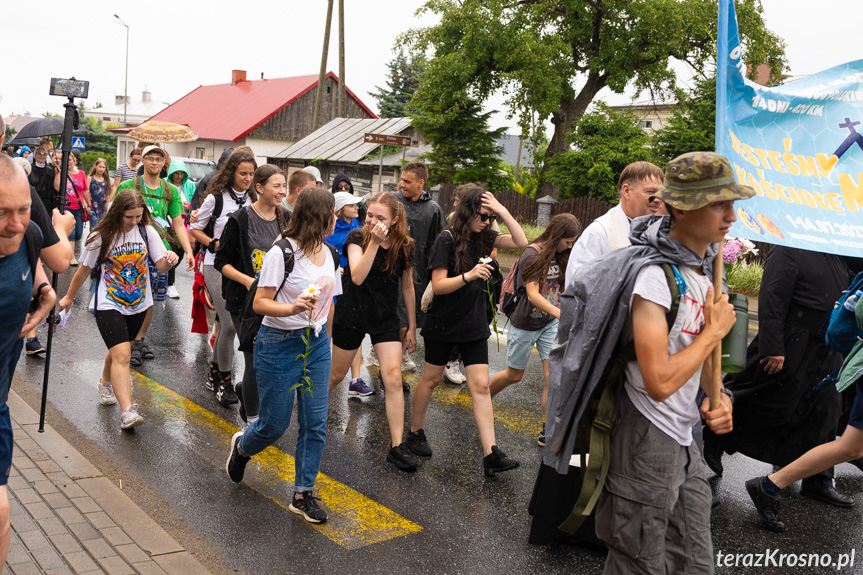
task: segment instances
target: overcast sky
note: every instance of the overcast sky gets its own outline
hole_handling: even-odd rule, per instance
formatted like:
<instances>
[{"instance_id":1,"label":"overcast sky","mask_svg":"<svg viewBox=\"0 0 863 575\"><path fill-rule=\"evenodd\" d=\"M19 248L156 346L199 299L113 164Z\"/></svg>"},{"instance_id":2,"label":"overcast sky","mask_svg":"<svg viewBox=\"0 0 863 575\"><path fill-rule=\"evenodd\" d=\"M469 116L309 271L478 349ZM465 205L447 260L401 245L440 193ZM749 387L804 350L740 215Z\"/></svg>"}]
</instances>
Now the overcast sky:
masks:
<instances>
[{"instance_id":1,"label":"overcast sky","mask_svg":"<svg viewBox=\"0 0 863 575\"><path fill-rule=\"evenodd\" d=\"M38 0L38 15L24 5L4 1L0 11L6 52L0 67L0 115L28 112L36 116L48 110L62 115L64 98L47 96L50 77L74 77L91 81L89 104L111 105L124 90L126 30L112 15L116 12L130 27L128 90L132 101L139 101L142 90L149 89L154 100L173 102L198 86L230 82L232 68L247 70L249 79L274 78L318 73L327 1L254 0L247 2L172 0L147 0L135 3L112 0ZM863 17L862 0L763 0L767 25L785 40L792 75L810 74L844 62L863 58L859 30ZM423 0L346 0L346 84L375 112L378 106L369 93L386 83L386 63L391 60L397 35L409 28L434 23L434 16L415 17L414 13ZM327 69L338 72L337 1ZM500 112L494 119L495 126L515 124ZM617 105L630 98L603 93L604 98ZM487 108L502 110L502 99L494 98Z\"/></svg>"}]
</instances>

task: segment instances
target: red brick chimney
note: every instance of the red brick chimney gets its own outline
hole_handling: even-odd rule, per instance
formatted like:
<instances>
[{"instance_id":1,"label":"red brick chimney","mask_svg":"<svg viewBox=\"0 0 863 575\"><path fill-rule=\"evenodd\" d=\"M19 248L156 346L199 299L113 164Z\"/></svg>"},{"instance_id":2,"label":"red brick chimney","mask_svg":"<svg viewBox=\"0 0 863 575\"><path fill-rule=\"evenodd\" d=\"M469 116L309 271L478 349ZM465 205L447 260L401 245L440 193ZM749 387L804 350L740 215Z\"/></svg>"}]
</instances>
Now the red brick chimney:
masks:
<instances>
[{"instance_id":1,"label":"red brick chimney","mask_svg":"<svg viewBox=\"0 0 863 575\"><path fill-rule=\"evenodd\" d=\"M236 84L237 82L246 81L246 71L242 70L232 70L232 78L231 83Z\"/></svg>"}]
</instances>

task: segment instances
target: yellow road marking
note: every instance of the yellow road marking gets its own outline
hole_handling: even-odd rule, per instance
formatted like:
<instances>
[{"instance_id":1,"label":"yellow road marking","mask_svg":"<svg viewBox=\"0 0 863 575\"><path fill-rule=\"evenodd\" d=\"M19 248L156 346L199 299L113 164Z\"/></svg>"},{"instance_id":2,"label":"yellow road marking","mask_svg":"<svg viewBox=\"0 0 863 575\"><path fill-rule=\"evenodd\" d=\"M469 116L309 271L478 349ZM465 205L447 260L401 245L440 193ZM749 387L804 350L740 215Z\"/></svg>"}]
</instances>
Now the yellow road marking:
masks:
<instances>
[{"instance_id":1,"label":"yellow road marking","mask_svg":"<svg viewBox=\"0 0 863 575\"><path fill-rule=\"evenodd\" d=\"M327 523L312 526L339 545L348 549L354 549L421 531L421 526L401 516L351 488L319 472L316 482L316 490L329 514ZM141 374L132 371L133 385L146 388L150 392L151 408L160 412L165 419L168 432L176 436L186 436L190 429L207 432L218 439L226 454L229 448L230 439L238 428L204 408ZM267 494L285 483L295 483L294 458L272 446L253 458L249 464L248 470L257 469L250 479L248 472L244 482L287 510L289 502Z\"/></svg>"}]
</instances>

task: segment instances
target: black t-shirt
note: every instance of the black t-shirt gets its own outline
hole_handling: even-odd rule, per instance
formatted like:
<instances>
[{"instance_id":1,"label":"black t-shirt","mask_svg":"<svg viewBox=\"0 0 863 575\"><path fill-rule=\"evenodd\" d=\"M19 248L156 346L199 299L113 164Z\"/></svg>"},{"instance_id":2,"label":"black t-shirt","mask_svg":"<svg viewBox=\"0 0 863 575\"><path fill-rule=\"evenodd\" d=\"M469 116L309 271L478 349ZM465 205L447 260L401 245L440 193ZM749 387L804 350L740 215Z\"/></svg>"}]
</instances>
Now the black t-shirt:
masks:
<instances>
[{"instance_id":1,"label":"black t-shirt","mask_svg":"<svg viewBox=\"0 0 863 575\"><path fill-rule=\"evenodd\" d=\"M553 316L542 311L530 302L525 292L525 296L520 299L515 309L509 318L512 325L520 329L531 331L541 330L554 320ZM539 294L559 309L559 300L561 271L555 254L552 259L547 270L545 279L539 283ZM515 279L513 287L517 290L525 285L523 272L539 253L534 247L528 246L524 250L518 261L519 271Z\"/></svg>"},{"instance_id":2,"label":"black t-shirt","mask_svg":"<svg viewBox=\"0 0 863 575\"><path fill-rule=\"evenodd\" d=\"M350 264L345 269L342 277L343 293L338 298L334 316L334 324L370 334L380 334L399 330L399 321L397 313L398 294L400 287L400 280L408 264L402 254L398 258L393 276L386 272L386 259L390 250L379 246L371 268L364 282L360 285L355 285L351 279ZM349 232L343 247L343 253L347 254L347 245L352 244L363 246L363 230L359 228Z\"/></svg>"},{"instance_id":3,"label":"black t-shirt","mask_svg":"<svg viewBox=\"0 0 863 575\"><path fill-rule=\"evenodd\" d=\"M423 336L436 341L466 342L487 339L491 334L488 326L487 315L488 296L485 291L486 281L477 279L448 294L435 295L426 317L422 332ZM455 259L453 240L450 230L446 228L435 240L429 258L428 265L429 279L434 268L447 267L447 277L456 277L462 274L455 271ZM488 257L490 253L481 253L481 242L471 240L468 252L472 262L479 263L479 258ZM495 238L499 232L489 231Z\"/></svg>"},{"instance_id":4,"label":"black t-shirt","mask_svg":"<svg viewBox=\"0 0 863 575\"><path fill-rule=\"evenodd\" d=\"M60 241L52 224L51 218L33 187L31 185L31 208L30 219L38 225L42 232L43 238L42 248L50 247L56 244Z\"/></svg>"}]
</instances>

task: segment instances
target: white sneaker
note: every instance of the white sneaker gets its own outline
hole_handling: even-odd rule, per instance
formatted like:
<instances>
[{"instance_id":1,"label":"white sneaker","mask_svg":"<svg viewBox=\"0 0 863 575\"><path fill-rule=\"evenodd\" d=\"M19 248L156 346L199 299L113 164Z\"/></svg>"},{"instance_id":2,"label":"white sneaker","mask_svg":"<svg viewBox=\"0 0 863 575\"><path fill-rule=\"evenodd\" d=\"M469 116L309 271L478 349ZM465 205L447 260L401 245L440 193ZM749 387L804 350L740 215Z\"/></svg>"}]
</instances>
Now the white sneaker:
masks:
<instances>
[{"instance_id":1,"label":"white sneaker","mask_svg":"<svg viewBox=\"0 0 863 575\"><path fill-rule=\"evenodd\" d=\"M180 299L180 295L177 289L174 285L172 285L167 287L166 294L168 298L176 299Z\"/></svg>"},{"instance_id":2,"label":"white sneaker","mask_svg":"<svg viewBox=\"0 0 863 575\"><path fill-rule=\"evenodd\" d=\"M138 412L138 405L134 403L130 405L130 406L123 410L120 417L121 421L121 429L131 429L140 425L143 421L143 417Z\"/></svg>"},{"instance_id":3,"label":"white sneaker","mask_svg":"<svg viewBox=\"0 0 863 575\"><path fill-rule=\"evenodd\" d=\"M366 364L373 366L380 367L378 359L373 347L370 352L365 359Z\"/></svg>"},{"instance_id":4,"label":"white sneaker","mask_svg":"<svg viewBox=\"0 0 863 575\"><path fill-rule=\"evenodd\" d=\"M110 382L103 382L100 378L100 381L97 386L99 392L101 405L107 406L116 404L117 402L112 386Z\"/></svg>"},{"instance_id":5,"label":"white sneaker","mask_svg":"<svg viewBox=\"0 0 863 575\"><path fill-rule=\"evenodd\" d=\"M407 353L406 351L403 355L402 364L402 371L414 371L417 367L415 363Z\"/></svg>"},{"instance_id":6,"label":"white sneaker","mask_svg":"<svg viewBox=\"0 0 863 575\"><path fill-rule=\"evenodd\" d=\"M444 377L455 385L460 385L466 382L466 377L461 373L458 360L454 361L447 362L444 372Z\"/></svg>"}]
</instances>

